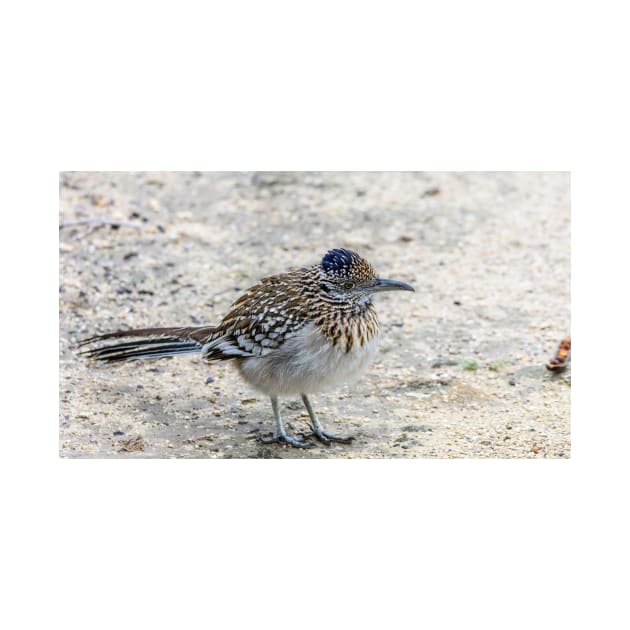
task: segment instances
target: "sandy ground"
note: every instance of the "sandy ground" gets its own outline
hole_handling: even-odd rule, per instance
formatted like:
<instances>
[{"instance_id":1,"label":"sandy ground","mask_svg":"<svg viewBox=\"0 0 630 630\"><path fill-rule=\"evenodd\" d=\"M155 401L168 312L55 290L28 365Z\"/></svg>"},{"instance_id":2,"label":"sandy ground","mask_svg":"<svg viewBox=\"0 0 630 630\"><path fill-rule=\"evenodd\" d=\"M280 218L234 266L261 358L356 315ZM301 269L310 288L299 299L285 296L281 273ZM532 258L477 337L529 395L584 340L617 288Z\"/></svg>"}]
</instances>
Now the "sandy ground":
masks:
<instances>
[{"instance_id":1,"label":"sandy ground","mask_svg":"<svg viewBox=\"0 0 630 630\"><path fill-rule=\"evenodd\" d=\"M61 173L60 178L60 389L60 453L61 457L244 458L568 458L570 454L570 369L557 375L544 368L562 338L570 333L570 178L563 173ZM308 450L260 444L253 435L274 428L269 400L246 386L230 364L207 367L196 358L184 357L132 363L112 368L94 368L77 355L74 345L80 338L118 328L217 323L239 292L264 276L315 263L332 247L350 247L368 258L379 275L412 283L418 292L385 294L375 299L382 329L379 357L361 382L312 398L316 409L327 428L357 437L351 445L318 446ZM307 431L306 413L298 400L284 400L284 415L290 432ZM97 217L124 223L117 226L72 222Z\"/></svg>"}]
</instances>

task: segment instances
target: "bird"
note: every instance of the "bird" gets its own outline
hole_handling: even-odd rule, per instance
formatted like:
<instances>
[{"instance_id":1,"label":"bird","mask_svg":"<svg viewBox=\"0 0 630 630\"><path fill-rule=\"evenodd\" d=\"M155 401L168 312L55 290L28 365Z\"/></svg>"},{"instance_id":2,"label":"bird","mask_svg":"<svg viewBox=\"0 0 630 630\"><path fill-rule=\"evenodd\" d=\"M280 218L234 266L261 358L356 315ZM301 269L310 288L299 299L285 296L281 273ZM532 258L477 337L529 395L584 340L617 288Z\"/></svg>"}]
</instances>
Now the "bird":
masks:
<instances>
[{"instance_id":1,"label":"bird","mask_svg":"<svg viewBox=\"0 0 630 630\"><path fill-rule=\"evenodd\" d=\"M231 360L248 384L270 398L276 428L271 435L257 435L260 442L279 443L298 448L314 447L309 437L328 445L332 442L350 443L354 437L332 433L324 428L313 408L309 396L356 380L362 376L375 356L379 334L379 324L373 302L375 294L386 291L416 291L411 285L401 281L377 277L371 264L356 252L343 248L336 248L327 252L317 264L266 277L240 295L218 325L210 326L145 328L115 331L90 337L79 342L80 352L93 362L107 364L199 353L206 364ZM292 436L286 432L280 409L279 397L300 396L309 415L311 433Z\"/></svg>"}]
</instances>

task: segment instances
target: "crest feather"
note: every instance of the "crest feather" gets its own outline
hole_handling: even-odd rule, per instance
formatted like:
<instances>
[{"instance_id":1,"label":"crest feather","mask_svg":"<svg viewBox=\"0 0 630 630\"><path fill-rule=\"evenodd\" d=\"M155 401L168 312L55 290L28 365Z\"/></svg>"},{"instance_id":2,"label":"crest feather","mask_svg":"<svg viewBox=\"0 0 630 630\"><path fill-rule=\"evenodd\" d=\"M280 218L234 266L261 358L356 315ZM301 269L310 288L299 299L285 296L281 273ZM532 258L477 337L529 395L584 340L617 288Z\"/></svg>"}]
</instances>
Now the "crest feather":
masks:
<instances>
[{"instance_id":1,"label":"crest feather","mask_svg":"<svg viewBox=\"0 0 630 630\"><path fill-rule=\"evenodd\" d=\"M355 252L342 248L337 248L329 251L325 254L321 262L321 266L327 274L339 277L348 277L358 280L356 281L368 280L374 277L374 271L369 263Z\"/></svg>"}]
</instances>

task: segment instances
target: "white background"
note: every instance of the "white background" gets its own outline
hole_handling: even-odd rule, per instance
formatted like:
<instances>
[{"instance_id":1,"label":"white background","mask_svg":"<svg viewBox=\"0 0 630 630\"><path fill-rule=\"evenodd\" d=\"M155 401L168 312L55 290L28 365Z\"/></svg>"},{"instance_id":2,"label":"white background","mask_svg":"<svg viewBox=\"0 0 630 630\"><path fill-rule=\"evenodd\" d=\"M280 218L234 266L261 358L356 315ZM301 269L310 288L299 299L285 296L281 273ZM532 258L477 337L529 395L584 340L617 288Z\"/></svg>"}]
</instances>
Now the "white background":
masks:
<instances>
[{"instance_id":1,"label":"white background","mask_svg":"<svg viewBox=\"0 0 630 630\"><path fill-rule=\"evenodd\" d=\"M627 378L628 166L627 25L620 2L321 2L30 2L2 9L3 118L3 366L3 627L124 628L346 628L350 627L505 628L628 627L628 441ZM572 170L573 325L572 460L566 461L67 461L58 459L58 305L57 202L58 170L124 170L337 170Z\"/></svg>"}]
</instances>

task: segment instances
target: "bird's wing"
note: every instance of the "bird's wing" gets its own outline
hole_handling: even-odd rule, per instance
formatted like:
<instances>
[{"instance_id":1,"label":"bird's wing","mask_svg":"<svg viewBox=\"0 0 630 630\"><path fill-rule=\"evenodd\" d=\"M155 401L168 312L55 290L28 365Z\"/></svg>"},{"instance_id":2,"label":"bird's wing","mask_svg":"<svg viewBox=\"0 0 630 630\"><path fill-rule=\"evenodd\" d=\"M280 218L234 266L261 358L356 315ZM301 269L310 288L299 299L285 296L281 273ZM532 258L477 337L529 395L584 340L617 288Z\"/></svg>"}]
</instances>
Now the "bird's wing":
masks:
<instances>
[{"instance_id":1,"label":"bird's wing","mask_svg":"<svg viewBox=\"0 0 630 630\"><path fill-rule=\"evenodd\" d=\"M306 323L305 302L302 295L294 288L294 284L286 280L288 274L266 278L249 289L236 300L223 320L211 333L206 340L202 353L205 360L209 361L264 356L280 347L286 338L290 337Z\"/></svg>"}]
</instances>

